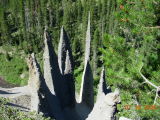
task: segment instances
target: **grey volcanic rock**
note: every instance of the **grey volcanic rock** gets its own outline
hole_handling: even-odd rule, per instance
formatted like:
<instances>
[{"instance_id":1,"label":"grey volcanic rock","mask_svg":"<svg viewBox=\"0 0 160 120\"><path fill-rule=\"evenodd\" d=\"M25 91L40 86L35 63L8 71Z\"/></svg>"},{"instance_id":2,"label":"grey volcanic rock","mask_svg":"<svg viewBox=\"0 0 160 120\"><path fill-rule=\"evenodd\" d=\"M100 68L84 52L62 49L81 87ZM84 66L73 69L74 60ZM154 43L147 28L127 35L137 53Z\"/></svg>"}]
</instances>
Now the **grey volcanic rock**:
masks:
<instances>
[{"instance_id":1,"label":"grey volcanic rock","mask_svg":"<svg viewBox=\"0 0 160 120\"><path fill-rule=\"evenodd\" d=\"M67 56L66 52L68 51L69 53L71 64L72 69L73 67L73 62L72 51L70 46L70 42L66 32L64 29L63 25L61 29L60 40L58 48L58 62L61 73L62 74L64 74L65 68L66 54Z\"/></svg>"},{"instance_id":2,"label":"grey volcanic rock","mask_svg":"<svg viewBox=\"0 0 160 120\"><path fill-rule=\"evenodd\" d=\"M57 97L51 93L49 89L46 84L42 74L40 70L40 67L35 58L34 54L33 54L29 57L28 61L29 71L29 78L28 85L23 87L11 88L10 89L0 88L0 97L2 93L2 97L11 98L11 102L10 105L15 106L22 108L26 110L26 104L28 109L29 106L31 111L41 112L48 116L56 118L58 120L64 120L64 116L62 111L61 106ZM30 96L26 98L25 97L25 101L22 102L22 100L24 100L24 96ZM30 103L28 102L29 100L30 102Z\"/></svg>"},{"instance_id":3,"label":"grey volcanic rock","mask_svg":"<svg viewBox=\"0 0 160 120\"><path fill-rule=\"evenodd\" d=\"M116 106L116 105L121 102L120 101L119 90L117 89L116 88L115 92L111 92L111 89L107 88L106 82L105 79L105 71L104 66L101 73L100 83L99 81L98 91L97 100L93 109L92 112L91 112L86 120L115 120Z\"/></svg>"},{"instance_id":4,"label":"grey volcanic rock","mask_svg":"<svg viewBox=\"0 0 160 120\"><path fill-rule=\"evenodd\" d=\"M104 95L104 94L100 96L100 97L97 101L92 111L89 115L87 119L85 120L115 120L116 106L120 101L119 90L116 89L115 92L109 93L106 95Z\"/></svg>"},{"instance_id":5,"label":"grey volcanic rock","mask_svg":"<svg viewBox=\"0 0 160 120\"><path fill-rule=\"evenodd\" d=\"M54 77L52 73L53 73L53 66L52 66L55 60L54 57L55 55L53 51L54 50L52 45L50 37L45 29L44 36L44 45L45 45L43 57L44 59L44 77L47 85L52 94L56 95L55 94L55 91L53 81L54 78L52 77Z\"/></svg>"},{"instance_id":6,"label":"grey volcanic rock","mask_svg":"<svg viewBox=\"0 0 160 120\"><path fill-rule=\"evenodd\" d=\"M38 113L39 109L39 106L40 102L38 94L40 88L41 80L41 74L40 76L41 72L40 74L39 69L37 66L37 62L36 62L34 54L33 54L29 57L28 61L29 71L29 77L28 86L31 92L31 111L37 111Z\"/></svg>"},{"instance_id":7,"label":"grey volcanic rock","mask_svg":"<svg viewBox=\"0 0 160 120\"><path fill-rule=\"evenodd\" d=\"M105 68L103 67L101 74L101 76L98 87L98 91L97 98L101 98L99 97L104 94L105 96L106 94L111 92L111 90L108 86L107 88L105 76Z\"/></svg>"},{"instance_id":8,"label":"grey volcanic rock","mask_svg":"<svg viewBox=\"0 0 160 120\"><path fill-rule=\"evenodd\" d=\"M90 12L88 18L88 23L86 35L86 40L85 53L85 67L90 58L90 53L91 39L90 26Z\"/></svg>"},{"instance_id":9,"label":"grey volcanic rock","mask_svg":"<svg viewBox=\"0 0 160 120\"><path fill-rule=\"evenodd\" d=\"M69 55L69 51L67 49L66 55L65 68L64 74L73 74L73 67L71 62L72 62L70 58L72 56Z\"/></svg>"},{"instance_id":10,"label":"grey volcanic rock","mask_svg":"<svg viewBox=\"0 0 160 120\"><path fill-rule=\"evenodd\" d=\"M86 36L86 41L85 56L85 64L83 73L81 86L80 95L80 100L79 102L84 104L88 106L88 107L92 109L94 105L94 97L93 82L93 76L91 68L89 61L90 57L89 58L90 54L90 43L91 45L90 41L91 43L90 27L90 15L89 13L88 24Z\"/></svg>"},{"instance_id":11,"label":"grey volcanic rock","mask_svg":"<svg viewBox=\"0 0 160 120\"><path fill-rule=\"evenodd\" d=\"M61 75L62 76L64 81L63 82L62 80L63 84L61 82L61 88L63 85L63 98L62 100L64 101L61 101L63 108L66 107L71 107L71 106L73 107L75 103L75 86L73 76L73 69L74 71L73 64L73 60L72 51L70 46L70 42L66 32L63 27L62 25L61 31L60 40L58 48L58 62L59 68ZM63 100L65 99L65 101ZM64 97L65 95L65 98Z\"/></svg>"},{"instance_id":12,"label":"grey volcanic rock","mask_svg":"<svg viewBox=\"0 0 160 120\"><path fill-rule=\"evenodd\" d=\"M58 98L59 101L62 108L64 108L68 103L68 87L65 82L64 76L61 74L58 64L58 59L56 53L55 55L54 49L52 44L50 35L48 33L46 29L44 32L44 41L45 45L44 54L44 78L47 86L51 93Z\"/></svg>"},{"instance_id":13,"label":"grey volcanic rock","mask_svg":"<svg viewBox=\"0 0 160 120\"><path fill-rule=\"evenodd\" d=\"M54 51L53 44L52 46L51 38L48 33L46 29L44 32L44 40L45 46L44 53L43 58L44 56L44 77L46 84L49 89L51 93L59 98L61 102L63 102L65 98L66 89L67 89L65 85L63 77L60 72L58 64L58 59Z\"/></svg>"},{"instance_id":14,"label":"grey volcanic rock","mask_svg":"<svg viewBox=\"0 0 160 120\"><path fill-rule=\"evenodd\" d=\"M49 116L53 116L58 120L64 120L63 112L62 111L58 98L54 95L51 92L47 86L43 76L40 70L40 67L33 53L29 59L29 79L28 86L31 91L31 109L32 111L43 112L45 114L49 114Z\"/></svg>"}]
</instances>

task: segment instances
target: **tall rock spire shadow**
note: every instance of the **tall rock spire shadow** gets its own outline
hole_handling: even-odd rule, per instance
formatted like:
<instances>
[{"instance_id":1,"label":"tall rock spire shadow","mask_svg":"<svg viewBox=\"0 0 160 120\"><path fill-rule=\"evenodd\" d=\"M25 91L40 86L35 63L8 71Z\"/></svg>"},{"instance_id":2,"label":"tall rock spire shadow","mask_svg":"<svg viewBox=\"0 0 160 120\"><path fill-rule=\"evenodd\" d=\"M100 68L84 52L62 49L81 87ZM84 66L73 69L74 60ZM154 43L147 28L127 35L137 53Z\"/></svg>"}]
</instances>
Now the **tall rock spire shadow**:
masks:
<instances>
[{"instance_id":1,"label":"tall rock spire shadow","mask_svg":"<svg viewBox=\"0 0 160 120\"><path fill-rule=\"evenodd\" d=\"M90 64L88 63L90 62L88 62L83 72L81 87L80 96L80 103L82 103L86 105L91 109L93 108L94 104L94 98L93 83L93 76Z\"/></svg>"},{"instance_id":2,"label":"tall rock spire shadow","mask_svg":"<svg viewBox=\"0 0 160 120\"><path fill-rule=\"evenodd\" d=\"M90 46L91 42L90 27L90 12L89 14L88 21L88 25L86 35L86 41L85 56L85 62L83 74L82 79L80 94L80 100L79 102L84 104L90 108L92 109L94 105L94 97L93 82L93 76L91 68L89 61L90 57Z\"/></svg>"},{"instance_id":3,"label":"tall rock spire shadow","mask_svg":"<svg viewBox=\"0 0 160 120\"><path fill-rule=\"evenodd\" d=\"M68 89L68 106L74 106L75 104L75 83L73 75L73 68L72 63L70 57L72 56L69 55L69 51L67 50L66 54L65 69L64 73L65 83Z\"/></svg>"},{"instance_id":4,"label":"tall rock spire shadow","mask_svg":"<svg viewBox=\"0 0 160 120\"><path fill-rule=\"evenodd\" d=\"M45 46L44 53L43 58L44 56L44 76L46 84L50 91L53 95L57 96L61 104L61 106L64 106L66 101L65 100L66 98L67 88L65 84L65 82L62 75L61 74L58 64L58 59L53 47L51 40L51 38L48 33L46 29L45 28L44 35L44 42Z\"/></svg>"},{"instance_id":5,"label":"tall rock spire shadow","mask_svg":"<svg viewBox=\"0 0 160 120\"><path fill-rule=\"evenodd\" d=\"M70 42L66 32L64 29L64 28L62 25L61 31L59 44L58 49L58 63L60 71L60 72L64 80L64 88L66 88L66 95L65 93L66 98L64 102L63 100L63 106L65 107L69 107L74 106L75 102L75 84L73 76L73 71L74 69L73 64L73 60L72 51L70 46Z\"/></svg>"}]
</instances>

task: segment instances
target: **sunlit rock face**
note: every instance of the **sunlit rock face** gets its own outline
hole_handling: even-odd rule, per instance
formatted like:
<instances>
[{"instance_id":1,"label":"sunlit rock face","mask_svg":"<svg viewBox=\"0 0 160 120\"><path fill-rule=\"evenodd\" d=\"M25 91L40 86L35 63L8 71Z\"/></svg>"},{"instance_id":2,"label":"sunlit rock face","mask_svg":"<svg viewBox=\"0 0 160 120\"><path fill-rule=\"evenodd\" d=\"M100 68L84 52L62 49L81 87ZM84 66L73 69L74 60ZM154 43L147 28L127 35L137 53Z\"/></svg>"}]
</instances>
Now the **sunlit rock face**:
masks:
<instances>
[{"instance_id":1,"label":"sunlit rock face","mask_svg":"<svg viewBox=\"0 0 160 120\"><path fill-rule=\"evenodd\" d=\"M29 69L29 75L28 86L31 91L32 91L31 94L31 110L34 111L39 111L39 106L40 102L38 94L40 88L41 80L41 75L40 75L41 73L39 71L40 68L38 68L37 63L35 59L35 57L33 53L30 57L29 55L28 63Z\"/></svg>"},{"instance_id":2,"label":"sunlit rock face","mask_svg":"<svg viewBox=\"0 0 160 120\"><path fill-rule=\"evenodd\" d=\"M71 62L70 63L72 70L73 68L73 61L72 52L70 44L70 41L68 36L63 26L62 26L60 35L60 39L58 47L58 61L59 67L61 74L64 74L65 68L65 64L67 56L67 52L68 50L68 55L70 59Z\"/></svg>"}]
</instances>

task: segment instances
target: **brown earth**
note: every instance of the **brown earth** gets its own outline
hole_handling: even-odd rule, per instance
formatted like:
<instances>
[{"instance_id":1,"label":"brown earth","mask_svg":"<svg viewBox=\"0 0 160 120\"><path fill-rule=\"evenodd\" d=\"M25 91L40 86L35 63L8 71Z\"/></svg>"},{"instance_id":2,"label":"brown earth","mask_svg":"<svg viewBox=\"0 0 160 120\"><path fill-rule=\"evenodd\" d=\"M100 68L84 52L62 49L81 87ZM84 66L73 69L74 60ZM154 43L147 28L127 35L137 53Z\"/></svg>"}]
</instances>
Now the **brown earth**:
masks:
<instances>
[{"instance_id":1,"label":"brown earth","mask_svg":"<svg viewBox=\"0 0 160 120\"><path fill-rule=\"evenodd\" d=\"M18 87L15 85L11 84L7 82L0 76L0 87L7 88Z\"/></svg>"}]
</instances>

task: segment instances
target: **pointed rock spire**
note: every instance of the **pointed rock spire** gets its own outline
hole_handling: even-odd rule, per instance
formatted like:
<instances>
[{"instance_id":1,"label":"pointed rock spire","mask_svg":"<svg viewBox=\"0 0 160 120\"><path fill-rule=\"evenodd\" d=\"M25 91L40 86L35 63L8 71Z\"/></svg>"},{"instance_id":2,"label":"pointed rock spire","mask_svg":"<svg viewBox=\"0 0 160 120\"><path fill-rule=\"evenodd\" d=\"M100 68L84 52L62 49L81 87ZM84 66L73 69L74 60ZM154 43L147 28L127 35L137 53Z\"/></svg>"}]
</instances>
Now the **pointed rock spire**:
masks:
<instances>
[{"instance_id":1,"label":"pointed rock spire","mask_svg":"<svg viewBox=\"0 0 160 120\"><path fill-rule=\"evenodd\" d=\"M100 98L101 95L105 95L110 92L112 91L108 88L107 87L105 77L105 68L103 67L101 74L100 83L99 81L98 89L98 93L97 98Z\"/></svg>"},{"instance_id":2,"label":"pointed rock spire","mask_svg":"<svg viewBox=\"0 0 160 120\"><path fill-rule=\"evenodd\" d=\"M72 74L73 72L72 64L70 59L69 52L67 49L66 56L65 67L64 74Z\"/></svg>"},{"instance_id":3,"label":"pointed rock spire","mask_svg":"<svg viewBox=\"0 0 160 120\"><path fill-rule=\"evenodd\" d=\"M55 53L52 43L51 38L48 32L47 33L47 28L45 28L44 33L44 45L45 45L43 57L44 61L44 78L43 87L42 92L41 94L46 96L46 99L43 100L43 95L42 97L43 103L44 103L41 108L41 109L45 109L46 108L48 112L52 115L54 115L54 117L58 119L63 117L61 109L62 106L61 105L64 99L65 95L64 96L66 89L64 87L64 82L62 76L61 76L58 64L58 59ZM45 104L46 102L46 106Z\"/></svg>"},{"instance_id":4,"label":"pointed rock spire","mask_svg":"<svg viewBox=\"0 0 160 120\"><path fill-rule=\"evenodd\" d=\"M31 95L31 111L34 111L39 112L40 99L38 93L39 92L42 80L40 69L35 57L34 53L32 53L29 57L28 61L29 71L29 77L28 86L30 89L31 92L32 90Z\"/></svg>"},{"instance_id":5,"label":"pointed rock spire","mask_svg":"<svg viewBox=\"0 0 160 120\"><path fill-rule=\"evenodd\" d=\"M51 39L47 31L45 29L44 35L45 41L44 39L45 43L44 58L44 76L46 84L49 89L51 93L57 97L58 97L59 100L62 107L65 107L67 103L67 99L68 100L66 95L68 94L67 91L68 93L67 85L66 85L64 76L61 74L58 64L58 59L56 53L55 55L54 49L52 45ZM64 51L61 53L65 52L67 51Z\"/></svg>"},{"instance_id":6,"label":"pointed rock spire","mask_svg":"<svg viewBox=\"0 0 160 120\"><path fill-rule=\"evenodd\" d=\"M73 60L72 53L70 45L70 42L66 32L64 29L63 25L61 29L60 40L58 48L58 61L59 67L61 74L64 74L65 67L66 55L66 51L68 50L71 61L71 65L73 68Z\"/></svg>"},{"instance_id":7,"label":"pointed rock spire","mask_svg":"<svg viewBox=\"0 0 160 120\"><path fill-rule=\"evenodd\" d=\"M88 22L88 23L86 35L86 40L85 53L85 65L86 65L90 58L90 51L91 39L90 26L90 13L89 11Z\"/></svg>"},{"instance_id":8,"label":"pointed rock spire","mask_svg":"<svg viewBox=\"0 0 160 120\"><path fill-rule=\"evenodd\" d=\"M101 74L100 82L99 83L97 99L93 109L92 112L91 112L86 120L100 120L98 119L103 120L110 120L115 119L116 110L117 108L116 106L119 102L120 104L120 94L118 89L116 89L113 93L109 87L108 89L106 84L105 77L105 68L103 67Z\"/></svg>"},{"instance_id":9,"label":"pointed rock spire","mask_svg":"<svg viewBox=\"0 0 160 120\"><path fill-rule=\"evenodd\" d=\"M100 96L104 94L105 96L105 92L107 88L106 85L105 77L105 73L104 66L101 72L101 75L98 87L98 92L97 99L99 95Z\"/></svg>"},{"instance_id":10,"label":"pointed rock spire","mask_svg":"<svg viewBox=\"0 0 160 120\"><path fill-rule=\"evenodd\" d=\"M92 109L94 105L94 97L93 82L93 76L91 68L89 61L90 57L90 44L91 40L90 29L90 14L89 12L88 24L86 36L86 41L85 56L85 64L83 73L81 86L80 95L80 103L84 103L86 105L90 108Z\"/></svg>"},{"instance_id":11,"label":"pointed rock spire","mask_svg":"<svg viewBox=\"0 0 160 120\"><path fill-rule=\"evenodd\" d=\"M63 25L61 29L61 30L59 46L58 47L58 63L60 71L61 74L64 80L64 86L62 86L66 89L65 93L66 91L65 97L66 95L65 102L63 99L63 107L68 106L74 105L75 101L75 88L73 76L73 60L72 51L70 46L70 42L66 32L64 29Z\"/></svg>"},{"instance_id":12,"label":"pointed rock spire","mask_svg":"<svg viewBox=\"0 0 160 120\"><path fill-rule=\"evenodd\" d=\"M101 97L102 98L97 100L93 109L91 113L89 114L87 119L85 120L115 120L116 118L116 109L117 109L116 105L120 103L120 94L118 89L114 90L116 91L101 96Z\"/></svg>"},{"instance_id":13,"label":"pointed rock spire","mask_svg":"<svg viewBox=\"0 0 160 120\"><path fill-rule=\"evenodd\" d=\"M44 33L44 45L45 45L43 57L44 59L44 77L47 85L52 94L56 95L55 94L53 80L53 74L52 76L53 69L52 64L54 61L54 55L53 51L54 51L51 41L51 39L47 31L47 28L45 28Z\"/></svg>"}]
</instances>

